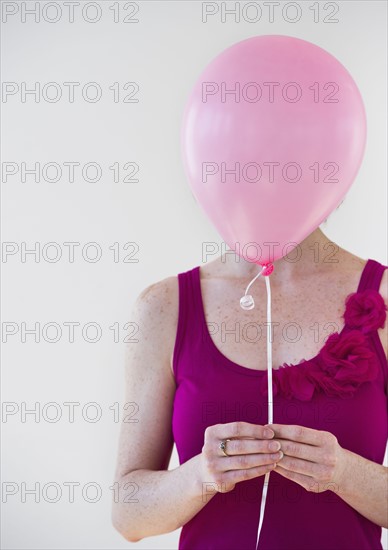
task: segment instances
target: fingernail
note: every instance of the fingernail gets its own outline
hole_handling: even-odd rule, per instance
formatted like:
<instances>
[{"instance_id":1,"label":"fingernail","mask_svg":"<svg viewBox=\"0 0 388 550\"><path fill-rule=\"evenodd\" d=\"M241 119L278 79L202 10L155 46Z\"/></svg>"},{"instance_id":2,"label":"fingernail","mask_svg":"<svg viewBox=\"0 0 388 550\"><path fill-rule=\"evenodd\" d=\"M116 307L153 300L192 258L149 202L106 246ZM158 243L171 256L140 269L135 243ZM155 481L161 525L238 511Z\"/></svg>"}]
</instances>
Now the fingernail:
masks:
<instances>
[{"instance_id":1,"label":"fingernail","mask_svg":"<svg viewBox=\"0 0 388 550\"><path fill-rule=\"evenodd\" d=\"M270 428L265 428L263 434L264 432L264 436L269 438L274 436L274 434L273 430L269 429Z\"/></svg>"},{"instance_id":2,"label":"fingernail","mask_svg":"<svg viewBox=\"0 0 388 550\"><path fill-rule=\"evenodd\" d=\"M271 451L277 451L279 450L281 446L279 442L277 441L272 441L269 445L270 452Z\"/></svg>"}]
</instances>

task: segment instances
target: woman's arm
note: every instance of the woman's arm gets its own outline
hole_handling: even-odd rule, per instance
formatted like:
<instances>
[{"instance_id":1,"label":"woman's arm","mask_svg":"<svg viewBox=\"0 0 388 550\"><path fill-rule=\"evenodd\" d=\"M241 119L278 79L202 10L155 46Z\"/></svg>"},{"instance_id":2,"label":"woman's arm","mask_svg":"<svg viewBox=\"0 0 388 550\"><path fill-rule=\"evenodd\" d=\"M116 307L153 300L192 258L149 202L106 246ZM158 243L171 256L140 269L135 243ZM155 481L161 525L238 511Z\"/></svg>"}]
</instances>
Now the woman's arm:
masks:
<instances>
[{"instance_id":1,"label":"woman's arm","mask_svg":"<svg viewBox=\"0 0 388 550\"><path fill-rule=\"evenodd\" d=\"M346 449L343 449L344 453L343 459L345 466L342 477L343 478L338 485L337 494L360 513L375 523L383 527L388 529L388 468L365 458ZM379 290L386 304L388 303L388 269L386 269L383 274ZM379 329L378 332L380 338L386 355L387 355L388 339L388 322L386 322L384 327ZM388 379L387 381L386 393L388 397Z\"/></svg>"},{"instance_id":2,"label":"woman's arm","mask_svg":"<svg viewBox=\"0 0 388 550\"><path fill-rule=\"evenodd\" d=\"M126 415L121 426L115 481L115 488L112 506L112 521L114 526L127 540L134 542L146 537L170 532L182 526L201 510L215 493L202 498L202 484L197 479L199 454L174 470L168 470L173 444L171 421L175 391L175 380L170 368L176 333L178 310L178 283L176 277L170 277L145 289L136 300L130 319L139 330L131 339L139 341L127 343L125 398L127 404Z\"/></svg>"},{"instance_id":3,"label":"woman's arm","mask_svg":"<svg viewBox=\"0 0 388 550\"><path fill-rule=\"evenodd\" d=\"M335 435L330 432L313 429L297 425L270 424L271 429L275 432L275 441L279 441L284 455L278 462L274 472L297 483L309 491L318 493L329 490L335 493L365 517L380 526L388 528L388 502L387 498L388 480L388 468L380 464L368 460L361 456L341 447Z\"/></svg>"},{"instance_id":4,"label":"woman's arm","mask_svg":"<svg viewBox=\"0 0 388 550\"><path fill-rule=\"evenodd\" d=\"M113 516L113 524L123 537L132 542L137 542L143 538L171 532L181 527L197 514L217 492L213 490L206 495L202 495L201 486L196 482L195 478L198 467L196 463L200 458L199 454L173 470L163 471L155 471L138 469L122 477L119 482L121 494L138 502L134 503L126 503L120 502L115 505ZM122 489L129 483L128 490Z\"/></svg>"},{"instance_id":5,"label":"woman's arm","mask_svg":"<svg viewBox=\"0 0 388 550\"><path fill-rule=\"evenodd\" d=\"M335 493L362 515L378 525L388 529L388 468L365 458L346 449L342 449L343 455L342 463L343 461L342 473L336 484Z\"/></svg>"}]
</instances>

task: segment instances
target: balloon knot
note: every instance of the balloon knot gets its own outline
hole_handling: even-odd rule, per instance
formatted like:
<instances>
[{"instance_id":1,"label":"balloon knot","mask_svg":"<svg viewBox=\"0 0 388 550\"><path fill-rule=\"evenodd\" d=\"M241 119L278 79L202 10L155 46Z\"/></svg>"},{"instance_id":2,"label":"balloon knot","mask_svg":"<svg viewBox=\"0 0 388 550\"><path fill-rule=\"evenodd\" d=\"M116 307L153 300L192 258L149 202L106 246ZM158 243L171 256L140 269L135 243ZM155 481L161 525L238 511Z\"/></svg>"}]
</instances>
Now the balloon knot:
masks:
<instances>
[{"instance_id":1,"label":"balloon knot","mask_svg":"<svg viewBox=\"0 0 388 550\"><path fill-rule=\"evenodd\" d=\"M273 264L269 262L270 263L265 264L264 269L262 272L263 277L264 276L268 276L273 272L274 268Z\"/></svg>"}]
</instances>

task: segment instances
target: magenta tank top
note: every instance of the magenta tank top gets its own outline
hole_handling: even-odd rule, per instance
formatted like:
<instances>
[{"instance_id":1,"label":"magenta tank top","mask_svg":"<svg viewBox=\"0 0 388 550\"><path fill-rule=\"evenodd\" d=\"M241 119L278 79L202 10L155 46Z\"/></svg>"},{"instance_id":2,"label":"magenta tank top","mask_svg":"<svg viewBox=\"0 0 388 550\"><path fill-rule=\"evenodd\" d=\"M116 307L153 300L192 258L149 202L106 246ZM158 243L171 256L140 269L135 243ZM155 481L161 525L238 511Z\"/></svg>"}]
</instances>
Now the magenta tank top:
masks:
<instances>
[{"instance_id":1,"label":"magenta tank top","mask_svg":"<svg viewBox=\"0 0 388 550\"><path fill-rule=\"evenodd\" d=\"M388 364L377 330L385 324L387 307L379 291L382 274L387 267L369 258L361 274L357 290L346 297L343 316L344 326L340 332L330 334L317 356L294 364L273 368L273 423L296 424L333 433L342 447L382 465L388 433L387 396ZM173 369L177 387L174 400L172 426L180 464L202 452L205 428L214 424L241 421L260 424L267 424L267 372L243 367L224 356L210 337L204 311L200 283L200 265L179 275L179 316L173 358ZM382 550L381 539L382 528L361 515L331 490L316 494L277 474L275 469L270 476L263 523L258 550ZM238 483L230 493L217 493L181 530L178 550L255 550L264 476Z\"/></svg>"}]
</instances>

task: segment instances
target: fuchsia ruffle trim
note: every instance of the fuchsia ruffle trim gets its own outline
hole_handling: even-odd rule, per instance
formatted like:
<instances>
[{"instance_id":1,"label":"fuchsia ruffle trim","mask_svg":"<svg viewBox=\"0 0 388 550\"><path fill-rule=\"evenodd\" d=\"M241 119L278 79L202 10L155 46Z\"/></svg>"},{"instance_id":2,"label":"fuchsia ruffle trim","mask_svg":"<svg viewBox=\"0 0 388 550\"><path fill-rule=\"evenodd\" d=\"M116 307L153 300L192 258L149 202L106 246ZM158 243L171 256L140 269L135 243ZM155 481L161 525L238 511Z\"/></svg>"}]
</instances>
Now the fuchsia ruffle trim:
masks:
<instances>
[{"instance_id":1,"label":"fuchsia ruffle trim","mask_svg":"<svg viewBox=\"0 0 388 550\"><path fill-rule=\"evenodd\" d=\"M272 370L273 380L273 396L279 394L288 399L295 398L302 401L307 401L311 400L315 392L325 392L328 396L352 397L354 393L361 384L375 379L379 370L378 356L371 350L367 334L385 326L387 306L379 292L371 289L360 292L355 292L347 296L345 303L344 321L350 330L339 333L332 333L328 338L317 356L309 360L303 360L298 364L293 365L286 363L279 368ZM261 378L261 393L267 397L267 376Z\"/></svg>"}]
</instances>

